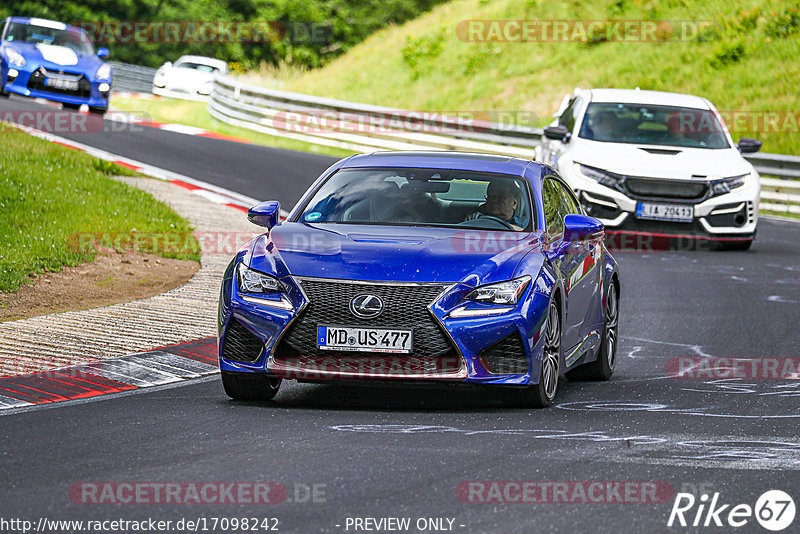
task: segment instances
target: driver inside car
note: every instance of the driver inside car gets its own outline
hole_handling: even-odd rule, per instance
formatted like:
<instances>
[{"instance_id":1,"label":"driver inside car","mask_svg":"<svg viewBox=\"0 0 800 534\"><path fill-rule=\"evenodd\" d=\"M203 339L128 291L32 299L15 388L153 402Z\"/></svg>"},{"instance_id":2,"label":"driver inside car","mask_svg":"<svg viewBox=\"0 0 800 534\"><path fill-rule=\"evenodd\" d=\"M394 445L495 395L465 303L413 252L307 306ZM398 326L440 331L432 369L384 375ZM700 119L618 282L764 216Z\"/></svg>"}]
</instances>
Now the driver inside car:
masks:
<instances>
[{"instance_id":1,"label":"driver inside car","mask_svg":"<svg viewBox=\"0 0 800 534\"><path fill-rule=\"evenodd\" d=\"M486 201L477 211L466 217L465 221L475 220L481 218L493 218L500 219L508 224L516 231L522 230L522 225L515 215L515 212L519 203L516 186L511 181L505 180L491 181L487 189L486 196Z\"/></svg>"}]
</instances>

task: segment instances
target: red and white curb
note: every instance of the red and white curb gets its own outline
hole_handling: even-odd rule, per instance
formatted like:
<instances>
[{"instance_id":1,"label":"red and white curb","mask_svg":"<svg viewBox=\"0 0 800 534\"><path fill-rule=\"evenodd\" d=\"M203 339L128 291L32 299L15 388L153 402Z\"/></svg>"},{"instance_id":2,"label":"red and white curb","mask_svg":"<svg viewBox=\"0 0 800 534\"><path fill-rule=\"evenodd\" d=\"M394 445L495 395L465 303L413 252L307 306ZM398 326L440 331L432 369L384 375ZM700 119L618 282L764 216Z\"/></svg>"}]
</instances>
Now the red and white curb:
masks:
<instances>
[{"instance_id":1,"label":"red and white curb","mask_svg":"<svg viewBox=\"0 0 800 534\"><path fill-rule=\"evenodd\" d=\"M216 338L211 337L179 344L157 348L146 352L24 375L0 377L0 410L25 408L37 405L87 398L172 383L214 374L218 372Z\"/></svg>"},{"instance_id":2,"label":"red and white curb","mask_svg":"<svg viewBox=\"0 0 800 534\"><path fill-rule=\"evenodd\" d=\"M134 115L129 113L118 111L112 111L114 117L124 116L127 123L148 127L181 134L239 143L244 144L253 144L248 140L240 137L230 136L197 127L174 123L165 123Z\"/></svg>"},{"instance_id":3,"label":"red and white curb","mask_svg":"<svg viewBox=\"0 0 800 534\"><path fill-rule=\"evenodd\" d=\"M85 152L90 155L116 164L128 168L145 175L164 180L187 189L216 203L247 212L250 207L258 203L257 199L177 173L142 162L106 151L47 132L15 123L5 123L22 130L36 137L70 148ZM282 209L280 215L283 220L288 216L288 211Z\"/></svg>"}]
</instances>

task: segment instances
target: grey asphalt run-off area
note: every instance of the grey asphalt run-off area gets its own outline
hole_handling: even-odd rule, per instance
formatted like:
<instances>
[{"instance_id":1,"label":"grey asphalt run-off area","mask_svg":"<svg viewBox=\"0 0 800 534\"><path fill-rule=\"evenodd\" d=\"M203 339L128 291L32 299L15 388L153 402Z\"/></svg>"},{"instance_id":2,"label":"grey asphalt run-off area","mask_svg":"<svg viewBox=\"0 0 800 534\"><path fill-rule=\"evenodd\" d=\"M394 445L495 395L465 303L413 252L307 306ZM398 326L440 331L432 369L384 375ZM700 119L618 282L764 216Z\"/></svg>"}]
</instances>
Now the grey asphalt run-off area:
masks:
<instances>
[{"instance_id":1,"label":"grey asphalt run-off area","mask_svg":"<svg viewBox=\"0 0 800 534\"><path fill-rule=\"evenodd\" d=\"M343 532L350 517L450 518L455 532L728 532L731 528L690 528L666 527L675 492L719 492L720 503L753 505L763 492L776 488L800 498L800 380L672 378L667 369L676 358L799 358L800 224L762 218L754 247L748 252L681 251L617 253L622 285L618 365L610 382L561 382L554 407L536 411L517 407L509 393L481 389L335 386L285 382L274 402L250 403L228 401L217 377L0 415L0 517L75 519L277 518L282 532ZM332 158L197 137L142 127L132 131L58 135L265 200L276 198L289 207ZM71 498L70 488L81 482L277 482L287 488L287 499L277 504L86 504ZM671 486L673 497L656 503L477 503L460 500L457 488L471 481L653 481ZM30 101L0 101L0 110L36 108ZM766 532L753 519L739 532Z\"/></svg>"}]
</instances>

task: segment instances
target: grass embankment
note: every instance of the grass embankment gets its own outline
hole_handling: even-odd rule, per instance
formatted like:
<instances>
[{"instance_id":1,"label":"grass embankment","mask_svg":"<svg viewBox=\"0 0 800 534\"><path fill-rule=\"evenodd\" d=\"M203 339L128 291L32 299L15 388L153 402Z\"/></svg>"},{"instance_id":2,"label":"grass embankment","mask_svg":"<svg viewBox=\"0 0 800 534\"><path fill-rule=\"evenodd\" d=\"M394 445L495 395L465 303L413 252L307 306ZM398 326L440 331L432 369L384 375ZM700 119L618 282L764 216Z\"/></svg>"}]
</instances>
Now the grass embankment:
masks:
<instances>
[{"instance_id":1,"label":"grass embankment","mask_svg":"<svg viewBox=\"0 0 800 534\"><path fill-rule=\"evenodd\" d=\"M352 151L308 143L302 141L281 137L272 136L244 128L228 125L217 120L208 113L206 102L187 101L169 98L149 100L130 98L113 97L111 101L112 109L129 112L159 122L176 123L206 129L224 135L244 139L253 143L265 146L327 155L340 158L351 155Z\"/></svg>"},{"instance_id":2,"label":"grass embankment","mask_svg":"<svg viewBox=\"0 0 800 534\"><path fill-rule=\"evenodd\" d=\"M746 118L741 128L732 128L734 137L751 136L761 139L767 152L800 154L800 93L797 89L800 78L800 14L795 0L713 0L665 3L624 0L603 0L596 2L551 2L543 0L454 0L403 25L382 29L324 68L301 72L287 70L276 74L272 68L245 76L247 80L265 86L341 99L416 110L485 112L492 111L521 112L518 122L548 123L564 95L577 87L620 87L682 92L707 97L722 111L783 112L784 123L777 127L765 126L761 114ZM660 30L656 35L665 42L630 42L563 40L552 42L477 42L464 40L464 20L598 21L621 20L694 21L683 40ZM711 24L696 35L692 30L703 26L702 20ZM748 123L760 124L750 132Z\"/></svg>"},{"instance_id":3,"label":"grass embankment","mask_svg":"<svg viewBox=\"0 0 800 534\"><path fill-rule=\"evenodd\" d=\"M140 234L163 235L177 234L191 240L189 224L165 205L144 192L114 180L110 175L131 175L130 171L79 152L31 136L12 127L0 125L0 214L0 292L14 292L38 273L59 271L65 266L73 266L94 260L96 253L93 247L76 246L76 236L92 234L107 236ZM199 261L199 248L193 247L175 249L163 240L154 242L147 252L166 257Z\"/></svg>"}]
</instances>

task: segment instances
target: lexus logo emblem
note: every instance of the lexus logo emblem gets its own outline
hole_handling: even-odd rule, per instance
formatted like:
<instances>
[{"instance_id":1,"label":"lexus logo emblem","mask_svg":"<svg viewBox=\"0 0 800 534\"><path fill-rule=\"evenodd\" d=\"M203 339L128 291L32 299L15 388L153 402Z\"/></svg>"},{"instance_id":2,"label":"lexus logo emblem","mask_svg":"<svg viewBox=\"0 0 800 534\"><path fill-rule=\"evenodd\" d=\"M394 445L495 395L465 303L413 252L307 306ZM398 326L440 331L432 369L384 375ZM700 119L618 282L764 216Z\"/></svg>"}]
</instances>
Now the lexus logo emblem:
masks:
<instances>
[{"instance_id":1,"label":"lexus logo emblem","mask_svg":"<svg viewBox=\"0 0 800 534\"><path fill-rule=\"evenodd\" d=\"M362 294L351 299L349 307L351 312L358 317L367 319L376 317L380 315L384 308L384 303L378 296L367 294Z\"/></svg>"}]
</instances>

